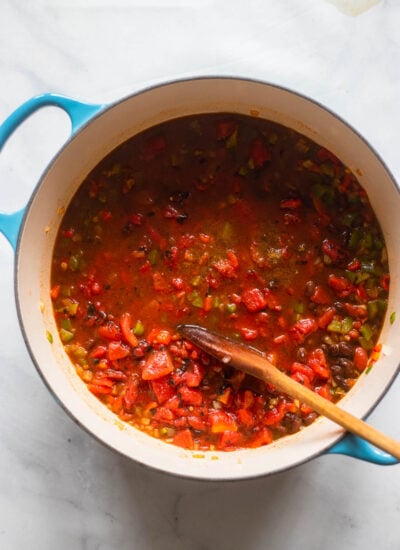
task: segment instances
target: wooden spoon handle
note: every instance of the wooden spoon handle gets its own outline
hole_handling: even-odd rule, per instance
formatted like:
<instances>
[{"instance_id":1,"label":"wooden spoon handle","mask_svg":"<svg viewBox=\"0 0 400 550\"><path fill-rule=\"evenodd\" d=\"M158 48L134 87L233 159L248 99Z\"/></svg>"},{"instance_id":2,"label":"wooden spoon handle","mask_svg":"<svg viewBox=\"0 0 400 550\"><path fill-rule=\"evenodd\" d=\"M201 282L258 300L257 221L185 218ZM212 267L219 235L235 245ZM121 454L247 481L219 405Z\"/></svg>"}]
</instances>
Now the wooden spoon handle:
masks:
<instances>
[{"instance_id":1,"label":"wooden spoon handle","mask_svg":"<svg viewBox=\"0 0 400 550\"><path fill-rule=\"evenodd\" d=\"M390 454L400 460L400 443L377 430L361 420L292 379L280 371L271 363L265 357L260 351L214 333L196 325L179 325L178 332L190 340L203 350L219 359L222 363L233 366L272 385L280 391L301 402L313 408L317 412Z\"/></svg>"}]
</instances>

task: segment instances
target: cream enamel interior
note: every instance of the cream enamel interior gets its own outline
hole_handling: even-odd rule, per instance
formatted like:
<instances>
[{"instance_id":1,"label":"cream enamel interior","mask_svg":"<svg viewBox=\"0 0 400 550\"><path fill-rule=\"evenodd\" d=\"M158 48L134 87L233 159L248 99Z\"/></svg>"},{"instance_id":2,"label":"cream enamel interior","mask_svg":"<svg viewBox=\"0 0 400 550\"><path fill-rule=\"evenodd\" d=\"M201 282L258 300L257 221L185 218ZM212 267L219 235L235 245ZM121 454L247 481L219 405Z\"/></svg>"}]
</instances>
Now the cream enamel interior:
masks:
<instances>
[{"instance_id":1,"label":"cream enamel interior","mask_svg":"<svg viewBox=\"0 0 400 550\"><path fill-rule=\"evenodd\" d=\"M237 112L247 114L256 110L261 116L291 127L330 149L348 166L359 175L360 182L366 190L382 226L388 248L391 274L391 286L388 313L394 312L400 303L398 286L400 261L399 239L395 236L400 235L399 192L388 171L364 140L342 121L320 106L301 96L271 85L240 79L210 78L175 82L150 89L128 98L110 107L84 127L68 142L45 173L30 202L22 229L18 248L16 282L18 307L23 330L30 352L43 378L56 397L78 422L99 439L126 456L162 471L200 479L238 479L273 473L300 463L330 447L342 434L342 430L326 419L321 419L303 431L264 448L228 453L192 453L154 439L121 422L92 395L77 376L58 339L49 293L51 258L55 237L65 208L85 176L104 156L129 137L150 126L178 116L204 112ZM357 416L365 416L384 393L397 371L399 360L399 349L396 341L397 323L391 325L387 318L381 337L384 348L381 358L368 375L363 375L356 385L342 401L342 406ZM46 337L46 331L53 333L54 341L51 345Z\"/></svg>"}]
</instances>

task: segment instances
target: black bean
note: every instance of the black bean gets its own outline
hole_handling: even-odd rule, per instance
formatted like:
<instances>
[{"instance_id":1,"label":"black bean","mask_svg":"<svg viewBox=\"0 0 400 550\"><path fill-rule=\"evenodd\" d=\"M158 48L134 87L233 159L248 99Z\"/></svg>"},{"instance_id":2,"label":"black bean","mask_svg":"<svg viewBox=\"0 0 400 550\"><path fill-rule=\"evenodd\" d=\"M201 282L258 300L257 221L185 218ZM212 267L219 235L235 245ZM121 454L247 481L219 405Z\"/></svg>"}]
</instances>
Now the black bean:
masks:
<instances>
[{"instance_id":1,"label":"black bean","mask_svg":"<svg viewBox=\"0 0 400 550\"><path fill-rule=\"evenodd\" d=\"M283 423L286 428L288 433L291 434L298 432L301 426L301 422L299 418L296 414L288 412L285 416L283 420Z\"/></svg>"},{"instance_id":2,"label":"black bean","mask_svg":"<svg viewBox=\"0 0 400 550\"><path fill-rule=\"evenodd\" d=\"M340 355L339 346L338 344L333 344L329 346L329 353L334 357L336 357Z\"/></svg>"},{"instance_id":3,"label":"black bean","mask_svg":"<svg viewBox=\"0 0 400 550\"><path fill-rule=\"evenodd\" d=\"M343 341L338 344L339 351L339 355L348 358L352 359L354 356L354 347L350 344L346 342Z\"/></svg>"},{"instance_id":4,"label":"black bean","mask_svg":"<svg viewBox=\"0 0 400 550\"><path fill-rule=\"evenodd\" d=\"M338 386L345 390L346 391L348 391L350 388L346 380L341 376L334 376L334 379Z\"/></svg>"},{"instance_id":5,"label":"black bean","mask_svg":"<svg viewBox=\"0 0 400 550\"><path fill-rule=\"evenodd\" d=\"M176 218L177 223L181 224L185 223L184 222L188 217L189 216L185 213L181 214L179 214Z\"/></svg>"},{"instance_id":6,"label":"black bean","mask_svg":"<svg viewBox=\"0 0 400 550\"><path fill-rule=\"evenodd\" d=\"M339 357L339 360L338 358L337 363L345 369L352 369L354 366L354 362L349 359L345 357Z\"/></svg>"},{"instance_id":7,"label":"black bean","mask_svg":"<svg viewBox=\"0 0 400 550\"><path fill-rule=\"evenodd\" d=\"M318 416L316 412L312 412L308 414L303 418L303 424L307 426L313 423Z\"/></svg>"},{"instance_id":8,"label":"black bean","mask_svg":"<svg viewBox=\"0 0 400 550\"><path fill-rule=\"evenodd\" d=\"M284 434L285 436L288 432L287 428L284 426L280 424L279 424L275 426L274 425L273 430L277 433L278 433L283 436Z\"/></svg>"},{"instance_id":9,"label":"black bean","mask_svg":"<svg viewBox=\"0 0 400 550\"><path fill-rule=\"evenodd\" d=\"M342 302L338 301L333 304L333 305L337 312L340 313L346 313L346 309L344 304Z\"/></svg>"},{"instance_id":10,"label":"black bean","mask_svg":"<svg viewBox=\"0 0 400 550\"><path fill-rule=\"evenodd\" d=\"M328 344L324 343L322 343L320 347L321 347L321 349L325 352L323 353L328 354L330 349L330 346Z\"/></svg>"},{"instance_id":11,"label":"black bean","mask_svg":"<svg viewBox=\"0 0 400 550\"><path fill-rule=\"evenodd\" d=\"M331 364L330 370L333 376L339 376L343 374L343 368L342 366L337 364L333 364L332 366Z\"/></svg>"}]
</instances>

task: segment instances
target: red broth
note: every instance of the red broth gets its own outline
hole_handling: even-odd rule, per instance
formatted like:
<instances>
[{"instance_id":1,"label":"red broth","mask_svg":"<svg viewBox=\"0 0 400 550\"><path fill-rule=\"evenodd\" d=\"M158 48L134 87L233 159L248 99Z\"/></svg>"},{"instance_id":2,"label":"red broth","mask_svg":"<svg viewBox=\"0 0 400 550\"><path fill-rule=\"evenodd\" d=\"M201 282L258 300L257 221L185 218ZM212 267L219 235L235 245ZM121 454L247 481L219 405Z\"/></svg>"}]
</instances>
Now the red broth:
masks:
<instances>
[{"instance_id":1,"label":"red broth","mask_svg":"<svg viewBox=\"0 0 400 550\"><path fill-rule=\"evenodd\" d=\"M366 194L352 173L332 153L290 129L266 120L231 114L204 114L169 121L135 136L108 155L86 178L65 213L54 248L51 295L61 340L86 387L123 420L159 439L193 450L233 450L244 447L259 447L311 424L317 415L307 406L276 391L273 387L217 362L175 332L178 323L196 323L266 351L271 362L294 379L335 403L349 390L378 353L377 342L387 305L389 279L386 249L381 231Z\"/></svg>"}]
</instances>

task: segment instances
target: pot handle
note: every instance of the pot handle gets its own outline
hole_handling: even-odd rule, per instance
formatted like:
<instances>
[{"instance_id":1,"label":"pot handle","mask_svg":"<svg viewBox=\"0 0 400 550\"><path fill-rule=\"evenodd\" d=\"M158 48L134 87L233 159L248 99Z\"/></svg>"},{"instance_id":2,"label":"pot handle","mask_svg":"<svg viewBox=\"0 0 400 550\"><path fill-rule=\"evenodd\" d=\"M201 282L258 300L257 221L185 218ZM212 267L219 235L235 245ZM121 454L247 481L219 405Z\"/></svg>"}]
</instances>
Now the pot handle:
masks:
<instances>
[{"instance_id":1,"label":"pot handle","mask_svg":"<svg viewBox=\"0 0 400 550\"><path fill-rule=\"evenodd\" d=\"M337 443L326 452L326 454L341 454L345 455L379 465L390 465L397 464L398 460L389 454L377 448L366 441L348 432L342 440Z\"/></svg>"},{"instance_id":2,"label":"pot handle","mask_svg":"<svg viewBox=\"0 0 400 550\"><path fill-rule=\"evenodd\" d=\"M51 93L47 93L32 98L25 102L12 113L0 126L0 151L8 139L21 123L37 110L46 106L55 106L64 110L68 115L71 121L71 136L85 123L106 106L101 104L95 104L83 103L71 98L56 94ZM0 213L0 232L4 234L14 250L15 250L21 223L24 215L25 207L15 213Z\"/></svg>"}]
</instances>

